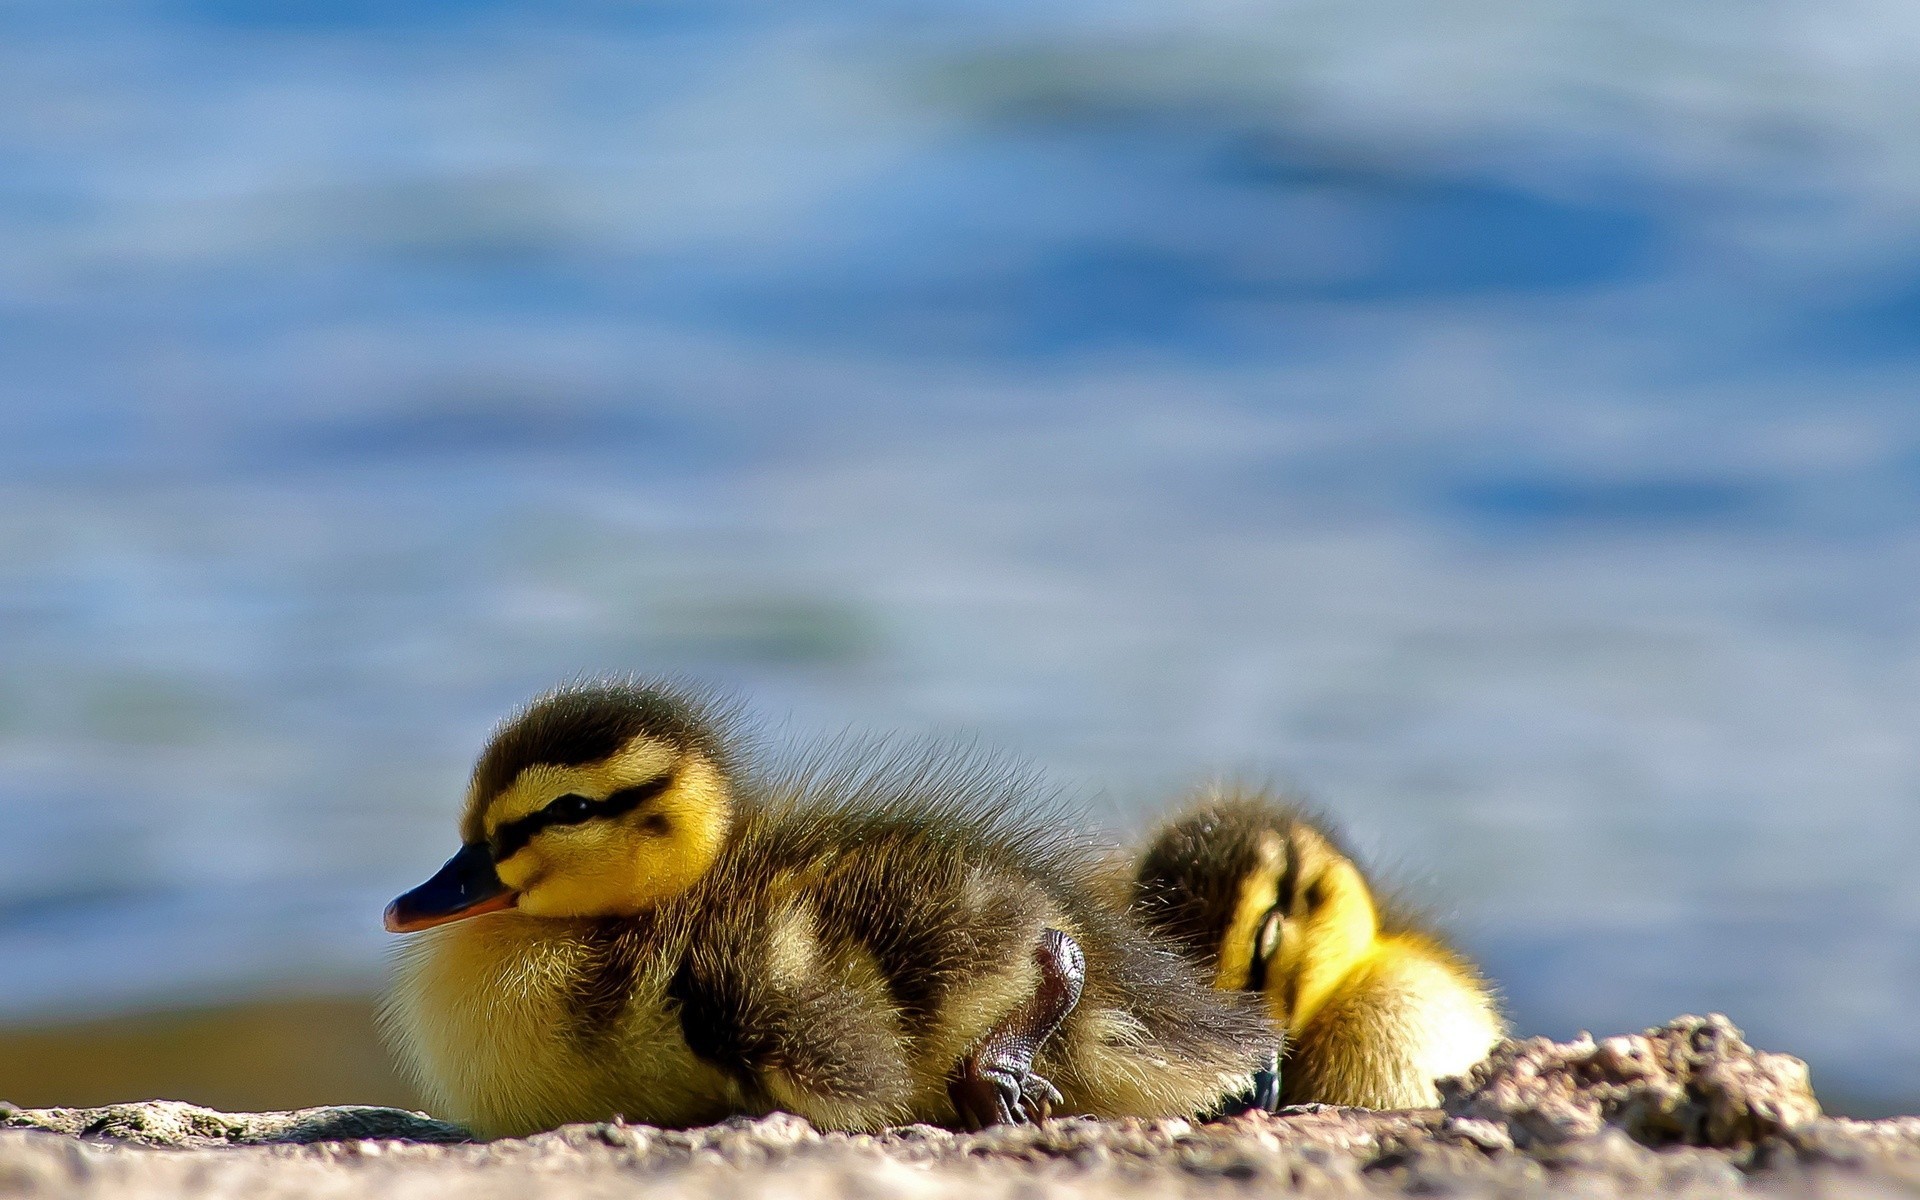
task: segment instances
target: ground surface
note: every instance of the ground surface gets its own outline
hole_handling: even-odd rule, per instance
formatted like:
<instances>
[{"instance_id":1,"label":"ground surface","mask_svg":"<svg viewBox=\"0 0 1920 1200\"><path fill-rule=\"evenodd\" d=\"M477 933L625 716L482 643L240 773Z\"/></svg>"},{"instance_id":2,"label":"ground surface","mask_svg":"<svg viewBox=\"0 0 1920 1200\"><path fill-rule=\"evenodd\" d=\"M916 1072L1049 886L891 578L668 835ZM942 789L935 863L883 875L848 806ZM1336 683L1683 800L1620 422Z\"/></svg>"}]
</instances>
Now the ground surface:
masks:
<instances>
[{"instance_id":1,"label":"ground surface","mask_svg":"<svg viewBox=\"0 0 1920 1200\"><path fill-rule=\"evenodd\" d=\"M682 1132L621 1124L581 1125L526 1139L472 1144L456 1127L395 1109L338 1107L288 1113L224 1114L179 1103L150 1102L91 1109L0 1109L0 1196L207 1197L378 1196L548 1197L963 1196L1042 1198L1299 1193L1310 1195L1429 1194L1524 1196L1553 1191L1592 1196L1723 1196L1750 1190L1793 1194L1920 1195L1920 1117L1866 1122L1822 1118L1798 1059L1753 1052L1722 1017L1689 1018L1640 1035L1559 1044L1540 1039L1505 1043L1473 1074L1447 1087L1442 1109L1396 1113L1329 1110L1252 1115L1212 1124L1065 1120L965 1135L918 1126L870 1136L823 1134L784 1114Z\"/></svg>"}]
</instances>

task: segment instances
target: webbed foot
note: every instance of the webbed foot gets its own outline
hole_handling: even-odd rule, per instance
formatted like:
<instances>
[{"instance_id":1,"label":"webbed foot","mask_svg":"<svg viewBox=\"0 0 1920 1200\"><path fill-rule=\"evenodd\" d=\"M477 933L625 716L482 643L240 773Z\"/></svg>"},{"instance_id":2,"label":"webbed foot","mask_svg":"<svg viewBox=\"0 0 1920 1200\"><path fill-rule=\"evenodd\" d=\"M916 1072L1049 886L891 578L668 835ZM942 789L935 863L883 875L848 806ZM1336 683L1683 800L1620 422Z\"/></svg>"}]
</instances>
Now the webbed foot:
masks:
<instances>
[{"instance_id":1,"label":"webbed foot","mask_svg":"<svg viewBox=\"0 0 1920 1200\"><path fill-rule=\"evenodd\" d=\"M1062 1102L1062 1096L1050 1081L1029 1069L1007 1066L976 1064L970 1077L964 1074L951 1090L962 1119L971 1127L980 1128L999 1123L1047 1120L1054 1104Z\"/></svg>"},{"instance_id":2,"label":"webbed foot","mask_svg":"<svg viewBox=\"0 0 1920 1200\"><path fill-rule=\"evenodd\" d=\"M1216 1110L1202 1119L1213 1120L1237 1116L1249 1111L1274 1112L1280 1109L1280 1077L1279 1056L1276 1052L1269 1055L1265 1065L1253 1072L1251 1089L1226 1101Z\"/></svg>"},{"instance_id":3,"label":"webbed foot","mask_svg":"<svg viewBox=\"0 0 1920 1200\"><path fill-rule=\"evenodd\" d=\"M993 1124L1045 1120L1063 1097L1051 1082L1034 1071L1034 1059L1078 1003L1085 981L1085 957L1073 939L1059 930L1045 929L1033 953L1040 976L1033 995L996 1028L958 1065L948 1091L961 1122L976 1130Z\"/></svg>"}]
</instances>

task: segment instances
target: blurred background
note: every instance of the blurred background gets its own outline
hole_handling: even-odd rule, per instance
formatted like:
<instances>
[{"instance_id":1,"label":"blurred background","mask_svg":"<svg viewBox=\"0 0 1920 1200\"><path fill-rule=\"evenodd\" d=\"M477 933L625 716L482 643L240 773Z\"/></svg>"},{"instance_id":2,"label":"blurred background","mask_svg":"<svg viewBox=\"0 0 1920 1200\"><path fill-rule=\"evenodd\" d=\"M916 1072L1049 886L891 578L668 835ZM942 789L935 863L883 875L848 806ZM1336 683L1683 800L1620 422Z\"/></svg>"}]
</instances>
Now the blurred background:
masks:
<instances>
[{"instance_id":1,"label":"blurred background","mask_svg":"<svg viewBox=\"0 0 1920 1200\"><path fill-rule=\"evenodd\" d=\"M41 1105L162 1095L236 1107L407 1100L367 1021L387 947L380 908L451 854L464 773L495 720L535 691L583 671L681 671L737 688L792 739L854 726L977 737L1031 757L1116 834L1213 773L1272 779L1316 797L1500 979L1522 1033L1626 1032L1686 1011L1727 1010L1759 1045L1805 1056L1830 1107L1861 1114L1920 1109L1920 758L1920 89L1920 16L1896 0L1100 0L379 0L0 0L0 1098Z\"/></svg>"}]
</instances>

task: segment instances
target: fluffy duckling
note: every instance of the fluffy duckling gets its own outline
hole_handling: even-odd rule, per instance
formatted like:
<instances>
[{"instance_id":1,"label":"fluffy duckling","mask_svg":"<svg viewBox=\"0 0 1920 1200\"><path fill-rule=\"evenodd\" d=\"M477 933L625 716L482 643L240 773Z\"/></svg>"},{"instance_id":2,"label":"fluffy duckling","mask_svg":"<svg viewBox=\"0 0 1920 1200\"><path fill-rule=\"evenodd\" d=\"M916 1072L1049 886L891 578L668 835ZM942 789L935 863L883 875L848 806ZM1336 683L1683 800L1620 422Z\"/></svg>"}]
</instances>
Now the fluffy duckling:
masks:
<instances>
[{"instance_id":1,"label":"fluffy duckling","mask_svg":"<svg viewBox=\"0 0 1920 1200\"><path fill-rule=\"evenodd\" d=\"M1100 883L1101 858L1058 825L1031 817L1033 787L1021 773L970 755L849 743L778 775L757 774L743 761L738 722L707 696L672 687L614 682L569 687L540 698L497 731L475 767L460 824L462 848L432 879L392 902L386 928L407 934L383 1018L406 1066L436 1109L491 1137L616 1116L673 1127L786 1109L824 1128L861 1130L914 1121L974 1126L1070 1113L1110 1116L1189 1115L1249 1094L1270 1105L1278 1038L1254 1002L1213 990L1185 957L1145 931Z\"/></svg>"},{"instance_id":2,"label":"fluffy duckling","mask_svg":"<svg viewBox=\"0 0 1920 1200\"><path fill-rule=\"evenodd\" d=\"M1493 989L1468 960L1403 915L1383 908L1372 883L1327 828L1295 808L1260 793L1230 793L1210 798L1161 828L1140 859L1135 876L1137 909L1146 923L1172 937L1221 989L1261 993L1287 1040L1280 1094L1283 1102L1378 1108L1426 1107L1439 1103L1435 1079L1461 1073L1482 1059L1504 1032Z\"/></svg>"}]
</instances>

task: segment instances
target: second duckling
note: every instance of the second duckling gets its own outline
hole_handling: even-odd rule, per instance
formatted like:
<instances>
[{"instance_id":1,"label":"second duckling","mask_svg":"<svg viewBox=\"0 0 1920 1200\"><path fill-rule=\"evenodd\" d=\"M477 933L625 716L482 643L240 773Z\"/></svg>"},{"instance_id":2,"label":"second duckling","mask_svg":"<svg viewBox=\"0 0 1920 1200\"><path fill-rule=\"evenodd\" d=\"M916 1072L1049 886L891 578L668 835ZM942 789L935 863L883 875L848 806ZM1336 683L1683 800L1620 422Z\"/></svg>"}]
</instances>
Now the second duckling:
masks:
<instances>
[{"instance_id":1,"label":"second duckling","mask_svg":"<svg viewBox=\"0 0 1920 1200\"><path fill-rule=\"evenodd\" d=\"M389 906L387 928L408 934L384 1017L406 1065L436 1109L491 1137L616 1116L675 1127L782 1109L845 1131L918 1121L971 1126L1067 1113L1113 1116L1194 1115L1251 1094L1270 1104L1278 1037L1252 1000L1211 989L1192 963L1140 926L1103 884L1101 857L1058 825L1032 816L1032 785L1019 773L969 755L852 744L784 774L760 774L747 765L737 722L708 697L676 687L618 682L573 686L542 697L498 730L476 765L460 824L462 848L436 875Z\"/></svg>"},{"instance_id":2,"label":"second duckling","mask_svg":"<svg viewBox=\"0 0 1920 1200\"><path fill-rule=\"evenodd\" d=\"M1381 905L1374 886L1326 826L1294 806L1254 790L1211 796L1158 830L1137 863L1135 898L1143 919L1172 938L1226 990L1259 993L1288 1040L1279 1095L1286 1104L1317 1103L1383 1109L1433 1106L1439 1102L1435 1079L1462 1073L1483 1058L1505 1031L1493 989L1469 960L1408 918Z\"/></svg>"}]
</instances>

